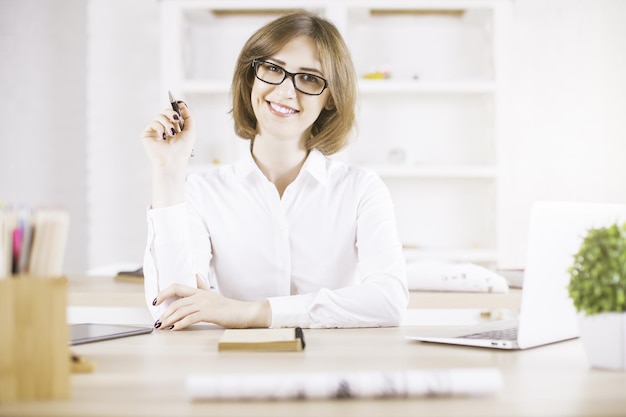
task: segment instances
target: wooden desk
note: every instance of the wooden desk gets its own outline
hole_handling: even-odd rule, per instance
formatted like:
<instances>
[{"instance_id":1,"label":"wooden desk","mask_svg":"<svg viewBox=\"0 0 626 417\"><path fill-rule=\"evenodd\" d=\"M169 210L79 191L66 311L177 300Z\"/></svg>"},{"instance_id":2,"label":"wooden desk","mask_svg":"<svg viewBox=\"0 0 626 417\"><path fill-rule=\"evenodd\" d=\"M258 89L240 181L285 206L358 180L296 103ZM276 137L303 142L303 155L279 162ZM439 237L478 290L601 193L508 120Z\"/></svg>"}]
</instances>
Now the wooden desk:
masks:
<instances>
[{"instance_id":1,"label":"wooden desk","mask_svg":"<svg viewBox=\"0 0 626 417\"><path fill-rule=\"evenodd\" d=\"M139 282L118 282L108 277L73 277L70 281L70 288L68 294L68 305L73 306L112 306L135 307L145 307L145 303L143 291L143 284ZM414 309L419 308L423 309L444 308L468 308L519 309L521 293L519 289L511 289L509 293L504 294L490 293L474 293L468 292L464 293L442 292L411 292L408 308Z\"/></svg>"},{"instance_id":2,"label":"wooden desk","mask_svg":"<svg viewBox=\"0 0 626 417\"><path fill-rule=\"evenodd\" d=\"M590 369L579 340L564 342L520 352L511 352L410 342L403 337L410 333L425 331L426 327L410 326L376 329L304 330L307 346L305 352L274 353L217 352L216 343L223 330L214 327L204 326L180 332L159 331L146 335L73 347L75 352L98 363L94 374L72 374L72 399L0 405L0 416L15 416L195 416L341 416L495 416L616 416L626 414L626 373ZM195 373L262 372L283 372L337 370L425 369L455 367L494 367L502 369L504 381L502 392L483 398L445 398L423 399L254 402L191 402L186 398L185 381L188 374ZM70 284L70 300L81 302L80 290L87 294L88 285L75 287ZM111 294L94 282L101 303ZM129 294L141 295L141 289L126 287Z\"/></svg>"}]
</instances>

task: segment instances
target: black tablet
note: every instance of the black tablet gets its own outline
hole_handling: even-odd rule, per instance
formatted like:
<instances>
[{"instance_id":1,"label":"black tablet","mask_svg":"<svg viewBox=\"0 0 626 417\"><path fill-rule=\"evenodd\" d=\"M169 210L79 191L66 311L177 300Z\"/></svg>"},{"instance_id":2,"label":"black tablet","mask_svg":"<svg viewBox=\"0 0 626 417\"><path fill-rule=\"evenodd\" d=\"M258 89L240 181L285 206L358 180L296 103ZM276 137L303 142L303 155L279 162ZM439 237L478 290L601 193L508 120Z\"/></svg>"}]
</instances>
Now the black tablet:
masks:
<instances>
[{"instance_id":1,"label":"black tablet","mask_svg":"<svg viewBox=\"0 0 626 417\"><path fill-rule=\"evenodd\" d=\"M82 323L78 324L73 324L69 325L70 340L69 341L70 345L76 345L100 341L143 334L152 332L153 327L131 326L121 325L86 323Z\"/></svg>"}]
</instances>

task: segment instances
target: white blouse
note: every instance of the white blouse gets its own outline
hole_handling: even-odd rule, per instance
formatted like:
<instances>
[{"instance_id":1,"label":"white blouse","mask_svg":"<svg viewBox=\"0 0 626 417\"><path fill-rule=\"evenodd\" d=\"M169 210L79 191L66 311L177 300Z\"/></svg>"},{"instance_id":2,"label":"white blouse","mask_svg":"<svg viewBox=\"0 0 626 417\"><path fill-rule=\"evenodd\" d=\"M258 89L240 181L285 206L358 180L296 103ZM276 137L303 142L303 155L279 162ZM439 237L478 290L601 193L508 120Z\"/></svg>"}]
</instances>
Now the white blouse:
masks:
<instances>
[{"instance_id":1,"label":"white blouse","mask_svg":"<svg viewBox=\"0 0 626 417\"><path fill-rule=\"evenodd\" d=\"M156 320L168 304L152 307L152 301L159 291L176 282L196 287L196 274L227 298L250 301L269 300L272 312L272 327L366 327L398 325L408 302L405 262L398 237L393 206L388 190L380 178L371 171L332 160L314 149L309 155L296 179L288 186L280 199L277 188L264 176L249 153L235 164L221 166L206 174L190 174L187 179L186 202L174 206L148 210L148 235L144 263L145 298Z\"/></svg>"}]
</instances>

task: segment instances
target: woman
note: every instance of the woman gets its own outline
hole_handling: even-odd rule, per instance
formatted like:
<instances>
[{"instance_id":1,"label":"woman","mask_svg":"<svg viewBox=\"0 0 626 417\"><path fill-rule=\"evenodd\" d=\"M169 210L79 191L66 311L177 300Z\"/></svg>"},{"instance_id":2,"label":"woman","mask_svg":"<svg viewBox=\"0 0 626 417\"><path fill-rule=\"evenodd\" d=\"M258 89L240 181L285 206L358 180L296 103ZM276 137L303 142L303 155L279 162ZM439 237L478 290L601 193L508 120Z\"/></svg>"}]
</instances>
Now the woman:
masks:
<instances>
[{"instance_id":1,"label":"woman","mask_svg":"<svg viewBox=\"0 0 626 417\"><path fill-rule=\"evenodd\" d=\"M379 177L367 170L350 166L327 158L345 146L355 123L356 77L348 49L334 24L312 13L303 11L282 16L255 32L240 52L232 82L233 116L237 135L250 141L250 153L233 165L222 166L208 174L186 176L187 164L195 142L195 117L183 101L179 103L185 128L178 130L179 118L173 110L166 110L142 131L142 141L153 168L152 206L148 212L148 237L144 265L146 299L160 329L178 330L199 322L210 322L226 327L357 327L398 325L408 300L405 264L398 239L391 197Z\"/></svg>"}]
</instances>

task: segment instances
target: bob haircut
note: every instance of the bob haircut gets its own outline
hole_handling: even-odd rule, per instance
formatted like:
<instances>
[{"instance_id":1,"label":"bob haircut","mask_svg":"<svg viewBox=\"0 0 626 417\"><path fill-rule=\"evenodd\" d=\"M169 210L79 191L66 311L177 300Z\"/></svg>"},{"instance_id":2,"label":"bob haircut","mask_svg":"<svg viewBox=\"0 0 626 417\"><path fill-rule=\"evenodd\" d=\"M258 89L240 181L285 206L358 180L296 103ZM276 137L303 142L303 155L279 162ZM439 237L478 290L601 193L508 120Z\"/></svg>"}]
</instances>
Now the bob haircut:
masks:
<instances>
[{"instance_id":1,"label":"bob haircut","mask_svg":"<svg viewBox=\"0 0 626 417\"><path fill-rule=\"evenodd\" d=\"M357 94L356 76L350 53L339 31L333 23L309 11L299 10L281 16L262 27L251 36L243 47L238 57L231 87L233 103L232 112L235 125L235 132L240 138L253 140L257 132L257 122L251 102L251 93L255 77L252 63L254 59L265 59L277 53L292 39L304 36L310 38L316 44L323 73L328 82L329 99L328 104L321 112L311 129L311 134L305 144L307 151L315 148L326 155L334 154L347 145L352 130L356 123L355 111Z\"/></svg>"}]
</instances>

